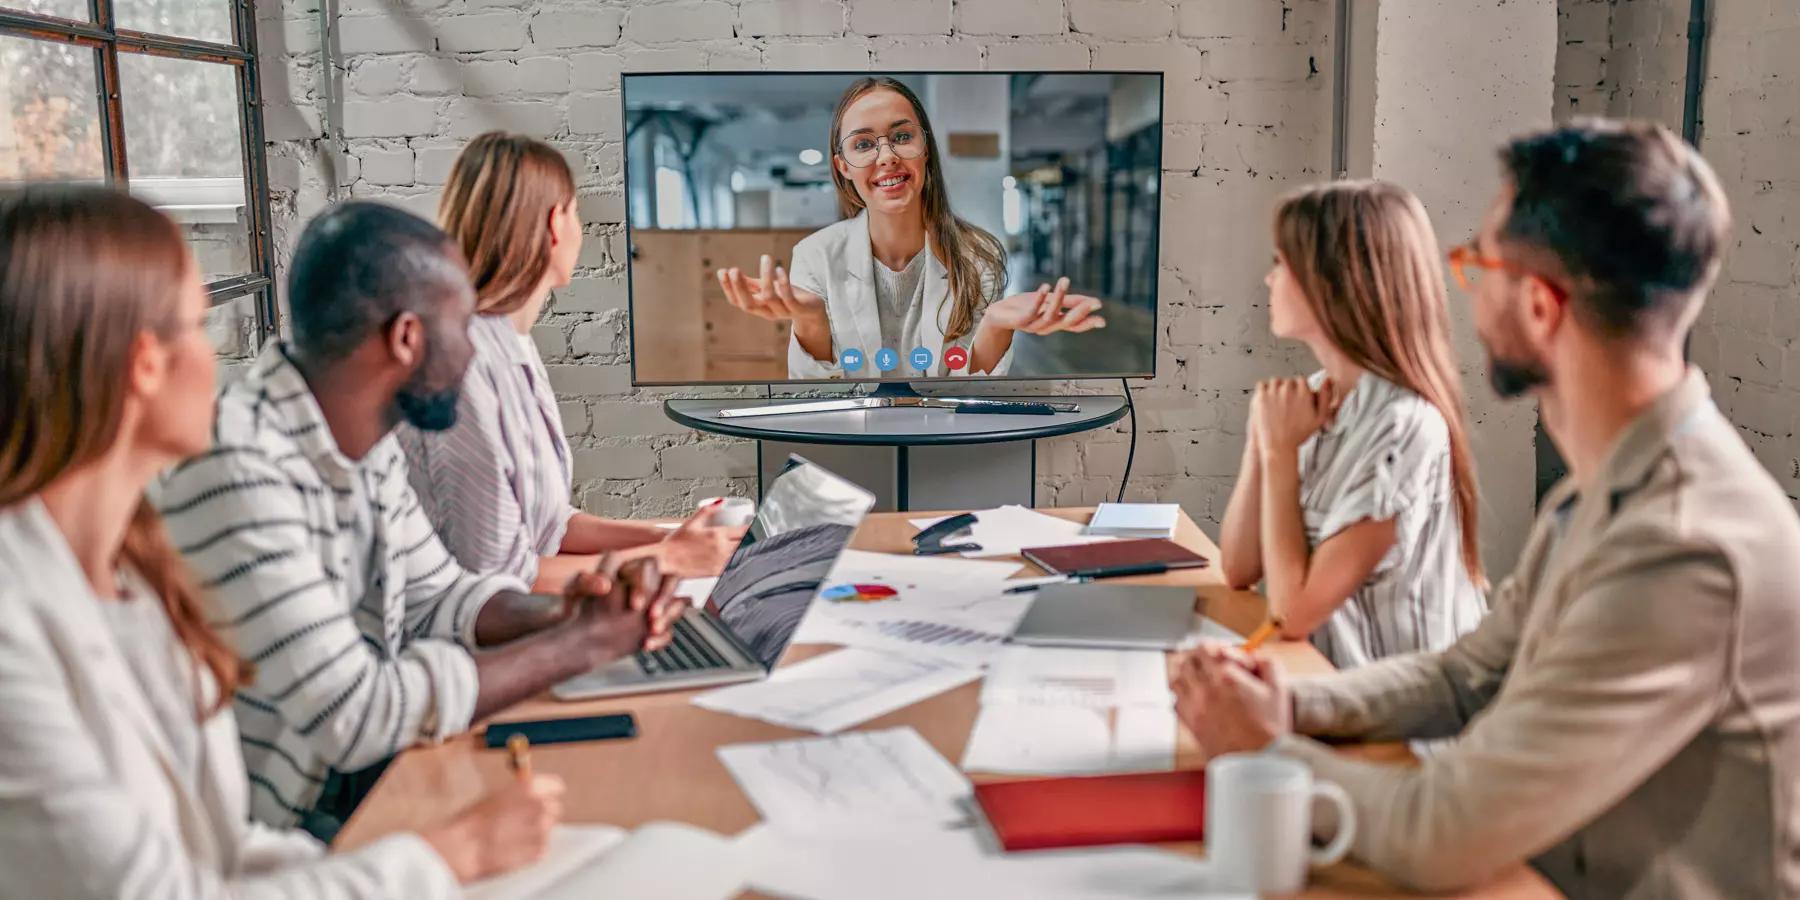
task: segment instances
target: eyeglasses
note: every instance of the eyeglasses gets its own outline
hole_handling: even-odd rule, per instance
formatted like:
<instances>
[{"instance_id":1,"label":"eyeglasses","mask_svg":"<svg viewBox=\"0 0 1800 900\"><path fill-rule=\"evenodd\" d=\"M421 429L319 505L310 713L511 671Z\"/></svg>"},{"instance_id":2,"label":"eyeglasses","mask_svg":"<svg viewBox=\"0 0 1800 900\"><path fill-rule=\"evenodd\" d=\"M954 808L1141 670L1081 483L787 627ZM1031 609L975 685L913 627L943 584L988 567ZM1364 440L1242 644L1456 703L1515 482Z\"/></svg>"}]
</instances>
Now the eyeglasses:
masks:
<instances>
[{"instance_id":1,"label":"eyeglasses","mask_svg":"<svg viewBox=\"0 0 1800 900\"><path fill-rule=\"evenodd\" d=\"M1567 295L1565 290L1546 276L1500 258L1482 255L1474 243L1453 247L1448 254L1448 259L1454 279L1465 292L1474 292L1484 273L1492 271L1503 272L1519 277L1534 277L1547 286L1559 302L1566 300Z\"/></svg>"},{"instance_id":2,"label":"eyeglasses","mask_svg":"<svg viewBox=\"0 0 1800 900\"><path fill-rule=\"evenodd\" d=\"M925 153L926 144L920 131L912 128L895 129L887 136L879 137L868 134L858 134L845 138L837 147L838 155L851 165L858 168L870 167L878 160L881 146L885 143L896 157L909 160L919 158Z\"/></svg>"}]
</instances>

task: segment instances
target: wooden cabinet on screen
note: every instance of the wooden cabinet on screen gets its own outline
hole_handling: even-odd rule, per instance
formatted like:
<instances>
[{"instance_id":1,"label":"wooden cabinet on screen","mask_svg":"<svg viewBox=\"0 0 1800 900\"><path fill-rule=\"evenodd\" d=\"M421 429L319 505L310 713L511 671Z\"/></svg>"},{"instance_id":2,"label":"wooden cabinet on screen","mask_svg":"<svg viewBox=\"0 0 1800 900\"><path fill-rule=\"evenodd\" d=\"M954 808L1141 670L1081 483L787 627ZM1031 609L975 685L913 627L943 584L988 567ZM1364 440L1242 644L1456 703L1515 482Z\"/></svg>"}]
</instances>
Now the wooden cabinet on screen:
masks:
<instances>
[{"instance_id":1,"label":"wooden cabinet on screen","mask_svg":"<svg viewBox=\"0 0 1800 900\"><path fill-rule=\"evenodd\" d=\"M768 253L779 265L788 266L795 244L816 229L637 229L632 232L632 308L637 375L640 382L759 381L783 380L787 377L786 353L789 329L787 323L770 321L738 310L729 303L714 274L721 268L737 267L754 276L761 256Z\"/></svg>"}]
</instances>

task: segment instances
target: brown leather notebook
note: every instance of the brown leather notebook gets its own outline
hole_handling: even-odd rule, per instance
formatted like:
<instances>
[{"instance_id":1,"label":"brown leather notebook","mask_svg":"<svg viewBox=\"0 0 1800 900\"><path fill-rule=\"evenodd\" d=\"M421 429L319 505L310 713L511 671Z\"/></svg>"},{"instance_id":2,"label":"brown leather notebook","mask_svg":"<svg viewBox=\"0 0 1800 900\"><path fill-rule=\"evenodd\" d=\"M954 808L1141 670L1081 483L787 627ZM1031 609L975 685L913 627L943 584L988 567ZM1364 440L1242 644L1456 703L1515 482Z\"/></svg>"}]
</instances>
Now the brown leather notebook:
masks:
<instances>
[{"instance_id":1,"label":"brown leather notebook","mask_svg":"<svg viewBox=\"0 0 1800 900\"><path fill-rule=\"evenodd\" d=\"M1067 572L1165 563L1171 569L1197 568L1209 565L1207 559L1167 539L1137 539L1051 547L1029 548L1022 550L1023 557L1052 574L1063 574Z\"/></svg>"}]
</instances>

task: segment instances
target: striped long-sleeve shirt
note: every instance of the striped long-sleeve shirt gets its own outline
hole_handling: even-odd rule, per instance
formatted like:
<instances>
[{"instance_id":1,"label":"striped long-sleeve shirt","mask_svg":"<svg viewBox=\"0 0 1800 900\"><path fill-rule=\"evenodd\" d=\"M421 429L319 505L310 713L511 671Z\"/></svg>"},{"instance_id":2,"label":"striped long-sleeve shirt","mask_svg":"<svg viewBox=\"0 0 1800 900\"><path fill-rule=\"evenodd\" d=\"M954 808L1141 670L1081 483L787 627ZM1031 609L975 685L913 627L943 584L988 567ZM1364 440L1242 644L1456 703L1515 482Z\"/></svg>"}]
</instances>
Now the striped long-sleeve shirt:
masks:
<instances>
[{"instance_id":1,"label":"striped long-sleeve shirt","mask_svg":"<svg viewBox=\"0 0 1800 900\"><path fill-rule=\"evenodd\" d=\"M475 353L463 381L455 426L442 432L425 432L403 424L396 433L408 457L413 487L446 547L466 569L481 572L502 572L535 581L540 558L558 553L574 510L571 500L571 457L555 395L535 346L503 315L480 315L472 321L469 331Z\"/></svg>"},{"instance_id":2,"label":"striped long-sleeve shirt","mask_svg":"<svg viewBox=\"0 0 1800 900\"><path fill-rule=\"evenodd\" d=\"M499 590L525 591L523 583L506 576L473 576L457 564L440 543L409 484L404 455L391 434L354 462L340 453L312 393L280 343L271 342L245 377L221 391L211 450L173 470L151 493L170 532L202 587L212 619L237 652L255 666L255 677L234 700L252 792L252 817L274 825L289 826L316 803L328 774L365 768L419 741L442 739L468 729L477 694L472 628L481 606Z\"/></svg>"}]
</instances>

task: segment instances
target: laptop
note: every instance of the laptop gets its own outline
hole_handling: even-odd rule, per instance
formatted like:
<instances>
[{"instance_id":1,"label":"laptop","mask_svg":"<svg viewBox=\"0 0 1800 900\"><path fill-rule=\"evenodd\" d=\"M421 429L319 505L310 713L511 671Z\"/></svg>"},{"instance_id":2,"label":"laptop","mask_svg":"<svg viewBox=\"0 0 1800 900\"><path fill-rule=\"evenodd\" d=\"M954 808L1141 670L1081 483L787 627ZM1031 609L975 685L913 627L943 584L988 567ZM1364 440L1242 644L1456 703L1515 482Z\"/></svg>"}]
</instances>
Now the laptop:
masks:
<instances>
[{"instance_id":1,"label":"laptop","mask_svg":"<svg viewBox=\"0 0 1800 900\"><path fill-rule=\"evenodd\" d=\"M820 587L850 543L851 537L876 501L869 492L801 457L791 455L782 472L768 485L760 509L703 603L675 623L672 643L656 652L640 652L554 686L552 695L565 701L730 684L764 679L779 660Z\"/></svg>"},{"instance_id":2,"label":"laptop","mask_svg":"<svg viewBox=\"0 0 1800 900\"><path fill-rule=\"evenodd\" d=\"M1179 646L1192 626L1196 600L1194 588L1134 584L1090 583L1048 585L1040 589L1012 636L1013 643L1044 646L1173 650Z\"/></svg>"}]
</instances>

